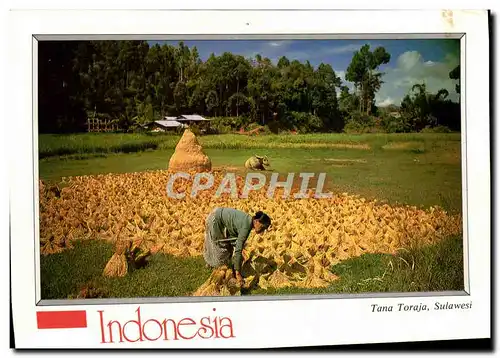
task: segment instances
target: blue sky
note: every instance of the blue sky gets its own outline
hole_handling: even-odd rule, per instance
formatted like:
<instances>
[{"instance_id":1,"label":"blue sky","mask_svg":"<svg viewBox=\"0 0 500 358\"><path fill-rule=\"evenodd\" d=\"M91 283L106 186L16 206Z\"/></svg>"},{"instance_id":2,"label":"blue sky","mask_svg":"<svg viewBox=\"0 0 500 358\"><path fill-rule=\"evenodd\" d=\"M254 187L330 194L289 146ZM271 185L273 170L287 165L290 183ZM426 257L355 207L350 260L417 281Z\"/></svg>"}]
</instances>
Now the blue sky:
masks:
<instances>
[{"instance_id":1,"label":"blue sky","mask_svg":"<svg viewBox=\"0 0 500 358\"><path fill-rule=\"evenodd\" d=\"M212 53L219 55L225 52L230 52L248 57L253 57L257 54L268 57L275 63L279 57L284 56L291 60L308 61L314 66L324 63L330 64L346 85L352 89L353 85L344 80L345 72L355 51L365 44L369 44L371 49L381 45L392 55L389 63L380 67L381 71L386 73L383 78L385 82L376 96L377 105L398 104L414 83L426 82L429 91L436 92L443 87L450 92L450 99L457 101L459 96L455 93L455 81L449 79L448 74L459 63L460 57L459 40L414 40L402 39L400 40L215 40L183 41L189 47L196 46L202 60L206 60ZM179 41L161 41L173 45L177 45Z\"/></svg>"}]
</instances>

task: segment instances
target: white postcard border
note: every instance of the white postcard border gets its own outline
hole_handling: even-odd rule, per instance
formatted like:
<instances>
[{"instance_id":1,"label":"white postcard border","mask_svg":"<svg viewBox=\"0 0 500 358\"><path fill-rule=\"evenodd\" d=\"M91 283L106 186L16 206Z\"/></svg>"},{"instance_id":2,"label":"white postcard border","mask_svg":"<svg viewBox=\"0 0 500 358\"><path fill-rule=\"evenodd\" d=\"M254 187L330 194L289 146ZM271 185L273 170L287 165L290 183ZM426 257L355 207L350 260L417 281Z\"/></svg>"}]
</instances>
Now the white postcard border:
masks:
<instances>
[{"instance_id":1,"label":"white postcard border","mask_svg":"<svg viewBox=\"0 0 500 358\"><path fill-rule=\"evenodd\" d=\"M83 347L87 348L150 347L168 348L191 347L271 347L309 345L325 345L490 337L490 283L490 228L489 87L484 85L489 80L488 63L487 13L482 11L454 11L451 20L441 12L428 10L416 11L372 11L304 12L257 11L239 12L210 12L208 18L203 11L178 12L146 11L16 11L9 17L11 33L9 40L11 95L9 117L17 119L9 123L9 148L16 148L16 156L10 159L11 260L14 327L17 347ZM467 53L462 53L462 64L467 57L462 73L462 90L466 92L462 123L466 126L467 158L463 158L463 164L467 163L466 189L468 214L463 218L469 221L463 236L475 238L468 243L466 279L469 278L470 297L406 297L305 300L301 299L258 301L140 304L143 316L181 319L185 317L205 317L214 307L221 316L232 318L236 337L231 339L166 341L111 344L99 344L97 309L102 309L113 319L132 320L139 304L120 304L97 307L93 305L64 306L64 310L75 309L87 311L88 328L68 330L38 330L36 326L36 311L56 310L57 307L36 306L35 279L39 282L39 273L31 269L34 252L37 265L36 228L38 182L33 183L33 173L38 174L38 162L33 168L33 144L37 143L32 120L36 113L31 97L37 93L32 84L32 55L33 35L56 34L136 34L155 35L164 33L181 35L188 34L307 34L334 33L361 34L374 32L387 34L398 33L430 34L443 33L466 33ZM371 303L384 304L403 302L408 304L473 301L473 309L468 311L432 312L426 313L404 312L388 314L369 313Z\"/></svg>"}]
</instances>

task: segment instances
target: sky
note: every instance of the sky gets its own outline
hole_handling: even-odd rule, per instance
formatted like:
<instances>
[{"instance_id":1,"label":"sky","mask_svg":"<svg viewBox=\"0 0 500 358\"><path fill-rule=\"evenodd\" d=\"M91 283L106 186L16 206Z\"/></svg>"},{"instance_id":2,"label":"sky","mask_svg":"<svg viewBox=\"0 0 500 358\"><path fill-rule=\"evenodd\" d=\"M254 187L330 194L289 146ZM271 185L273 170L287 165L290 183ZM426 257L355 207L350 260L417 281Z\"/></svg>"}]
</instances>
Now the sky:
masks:
<instances>
[{"instance_id":1,"label":"sky","mask_svg":"<svg viewBox=\"0 0 500 358\"><path fill-rule=\"evenodd\" d=\"M382 45L391 56L390 63L381 66L379 70L384 73L382 86L375 98L377 105L382 106L393 104L398 105L414 84L424 82L430 92L434 93L443 88L449 91L449 99L457 102L459 97L455 90L455 85L457 81L449 79L449 72L460 62L460 47L459 40L445 39L355 40L280 40L198 40L183 41L186 46L191 47L196 46L202 60L205 61L211 54L220 55L225 52L229 52L247 57L253 57L257 54L270 58L275 64L281 56L285 56L290 60L309 61L315 67L322 63L329 63L336 73L351 90L355 87L345 80L345 73L355 51L360 49L365 44L369 44L371 50ZM160 44L165 43L177 45L179 41L161 41Z\"/></svg>"}]
</instances>

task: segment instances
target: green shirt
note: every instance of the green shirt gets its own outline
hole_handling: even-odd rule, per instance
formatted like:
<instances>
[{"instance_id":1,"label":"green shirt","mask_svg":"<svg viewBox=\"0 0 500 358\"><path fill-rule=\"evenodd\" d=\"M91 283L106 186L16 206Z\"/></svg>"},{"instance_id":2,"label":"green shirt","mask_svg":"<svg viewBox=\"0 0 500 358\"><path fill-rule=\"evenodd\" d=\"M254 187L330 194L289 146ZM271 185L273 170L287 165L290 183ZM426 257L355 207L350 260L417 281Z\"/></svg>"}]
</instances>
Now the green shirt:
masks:
<instances>
[{"instance_id":1,"label":"green shirt","mask_svg":"<svg viewBox=\"0 0 500 358\"><path fill-rule=\"evenodd\" d=\"M235 270L240 271L242 262L242 250L245 243L250 234L252 227L252 216L242 211L231 208L220 208L216 218L222 225L225 238L219 241L229 241L234 247L233 264Z\"/></svg>"}]
</instances>

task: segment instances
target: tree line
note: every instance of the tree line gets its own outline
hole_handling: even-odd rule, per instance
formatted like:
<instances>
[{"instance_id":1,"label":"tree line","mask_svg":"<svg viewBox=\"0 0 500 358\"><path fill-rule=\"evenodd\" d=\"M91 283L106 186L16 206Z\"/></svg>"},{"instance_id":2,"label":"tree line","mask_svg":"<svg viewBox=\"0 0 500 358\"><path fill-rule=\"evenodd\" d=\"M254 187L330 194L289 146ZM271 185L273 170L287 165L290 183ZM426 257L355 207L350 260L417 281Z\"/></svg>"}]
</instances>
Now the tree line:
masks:
<instances>
[{"instance_id":1,"label":"tree line","mask_svg":"<svg viewBox=\"0 0 500 358\"><path fill-rule=\"evenodd\" d=\"M382 46L371 51L368 44L356 51L346 72L346 79L356 85L352 94L330 65L322 63L315 68L308 61L302 62L282 57L275 64L268 58L257 55L252 59L226 52L218 56L213 54L205 61L201 60L196 47L189 48L182 41L177 46L157 44L151 47L146 41L39 41L38 57L38 91L39 113L38 124L40 132L70 132L85 131L87 118L98 118L116 122L123 129L132 130L142 124L167 116L196 113L204 116L229 118L233 127L253 123L276 129L298 129L303 132L326 131L341 132L350 121L379 114L379 110L375 105L375 95L383 82L383 73L378 71L379 66L390 62L390 55ZM408 111L408 115L418 113Z\"/></svg>"}]
</instances>

